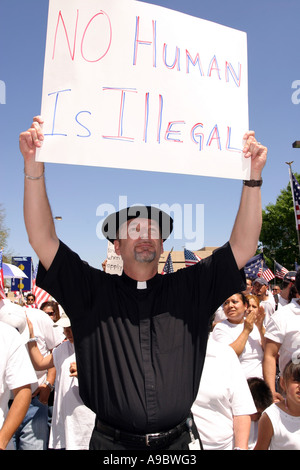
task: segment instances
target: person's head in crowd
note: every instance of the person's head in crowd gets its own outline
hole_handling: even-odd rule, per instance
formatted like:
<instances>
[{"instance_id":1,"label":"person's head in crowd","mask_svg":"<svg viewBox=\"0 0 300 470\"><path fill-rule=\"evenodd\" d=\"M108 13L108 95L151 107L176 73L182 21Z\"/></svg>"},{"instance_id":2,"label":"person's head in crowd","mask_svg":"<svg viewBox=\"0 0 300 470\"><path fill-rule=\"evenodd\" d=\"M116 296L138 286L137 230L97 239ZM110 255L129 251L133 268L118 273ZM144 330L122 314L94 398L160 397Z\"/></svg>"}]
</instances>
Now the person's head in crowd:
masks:
<instances>
[{"instance_id":1,"label":"person's head in crowd","mask_svg":"<svg viewBox=\"0 0 300 470\"><path fill-rule=\"evenodd\" d=\"M74 343L74 341L71 324L69 317L67 316L65 312L63 312L61 316L57 322L52 326L55 327L62 327L65 335L68 340L72 343Z\"/></svg>"},{"instance_id":2,"label":"person's head in crowd","mask_svg":"<svg viewBox=\"0 0 300 470\"><path fill-rule=\"evenodd\" d=\"M272 291L273 295L280 294L281 290L280 286L278 285L274 285L272 289Z\"/></svg>"},{"instance_id":3,"label":"person's head in crowd","mask_svg":"<svg viewBox=\"0 0 300 470\"><path fill-rule=\"evenodd\" d=\"M246 295L246 298L248 303L247 314L249 314L252 310L257 311L260 305L260 301L258 297L256 295L252 294L248 295Z\"/></svg>"},{"instance_id":4,"label":"person's head in crowd","mask_svg":"<svg viewBox=\"0 0 300 470\"><path fill-rule=\"evenodd\" d=\"M248 301L245 295L241 292L233 295L226 299L223 305L223 309L226 316L229 322L235 324L243 323L246 313L248 306Z\"/></svg>"},{"instance_id":5,"label":"person's head in crowd","mask_svg":"<svg viewBox=\"0 0 300 470\"><path fill-rule=\"evenodd\" d=\"M295 286L296 276L296 271L290 271L284 275L282 282L282 290L290 289L294 284Z\"/></svg>"},{"instance_id":6,"label":"person's head in crowd","mask_svg":"<svg viewBox=\"0 0 300 470\"><path fill-rule=\"evenodd\" d=\"M292 299L300 297L299 296L299 294L296 287L294 283L293 283L290 288L288 294L288 302L291 302Z\"/></svg>"},{"instance_id":7,"label":"person's head in crowd","mask_svg":"<svg viewBox=\"0 0 300 470\"><path fill-rule=\"evenodd\" d=\"M26 304L29 305L33 305L35 302L35 295L31 293L29 293L26 298Z\"/></svg>"},{"instance_id":8,"label":"person's head in crowd","mask_svg":"<svg viewBox=\"0 0 300 470\"><path fill-rule=\"evenodd\" d=\"M8 299L2 299L0 302L0 321L8 324L19 331L21 335L25 329L27 324L25 312L23 307L12 302Z\"/></svg>"},{"instance_id":9,"label":"person's head in crowd","mask_svg":"<svg viewBox=\"0 0 300 470\"><path fill-rule=\"evenodd\" d=\"M105 237L114 244L115 252L123 259L123 267L125 274L134 279L138 277L151 278L157 271L160 256L163 252L163 243L169 236L173 229L173 219L165 212L155 207L149 206L132 206L109 215L103 223L102 232Z\"/></svg>"},{"instance_id":10,"label":"person's head in crowd","mask_svg":"<svg viewBox=\"0 0 300 470\"><path fill-rule=\"evenodd\" d=\"M287 286L291 283L295 283L296 279L296 276L297 272L295 271L290 271L284 275L282 282L282 288L288 287Z\"/></svg>"},{"instance_id":11,"label":"person's head in crowd","mask_svg":"<svg viewBox=\"0 0 300 470\"><path fill-rule=\"evenodd\" d=\"M299 393L300 395L300 350L297 355L295 352L296 357L290 360L286 365L282 374L280 378L280 385L282 389L284 394L287 407L294 407L295 404L298 409L300 408Z\"/></svg>"},{"instance_id":12,"label":"person's head in crowd","mask_svg":"<svg viewBox=\"0 0 300 470\"><path fill-rule=\"evenodd\" d=\"M268 281L262 277L259 277L255 279L253 284L252 293L257 296L260 300L265 300L267 296L268 286Z\"/></svg>"},{"instance_id":13,"label":"person's head in crowd","mask_svg":"<svg viewBox=\"0 0 300 470\"><path fill-rule=\"evenodd\" d=\"M246 278L246 289L242 292L246 295L250 294L252 290L252 280L250 278Z\"/></svg>"},{"instance_id":14,"label":"person's head in crowd","mask_svg":"<svg viewBox=\"0 0 300 470\"><path fill-rule=\"evenodd\" d=\"M252 377L247 379L250 390L258 413L251 415L251 421L258 421L263 411L268 407L272 405L273 401L273 396L270 388L266 382L262 378L256 377Z\"/></svg>"},{"instance_id":15,"label":"person's head in crowd","mask_svg":"<svg viewBox=\"0 0 300 470\"><path fill-rule=\"evenodd\" d=\"M43 303L42 303L40 307L41 311L42 310L49 315L52 320L56 323L59 320L60 316L59 307L57 302L53 301L47 301Z\"/></svg>"}]
</instances>

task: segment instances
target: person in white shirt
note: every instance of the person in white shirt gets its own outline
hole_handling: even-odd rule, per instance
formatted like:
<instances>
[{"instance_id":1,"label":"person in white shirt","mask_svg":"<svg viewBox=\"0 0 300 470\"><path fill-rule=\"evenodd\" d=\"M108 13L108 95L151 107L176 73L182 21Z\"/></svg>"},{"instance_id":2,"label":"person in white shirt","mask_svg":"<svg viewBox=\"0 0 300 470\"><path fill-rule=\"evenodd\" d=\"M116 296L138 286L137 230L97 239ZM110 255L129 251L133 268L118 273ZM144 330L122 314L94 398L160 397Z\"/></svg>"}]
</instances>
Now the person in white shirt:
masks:
<instances>
[{"instance_id":1,"label":"person in white shirt","mask_svg":"<svg viewBox=\"0 0 300 470\"><path fill-rule=\"evenodd\" d=\"M246 278L246 289L243 291L244 295L250 295L252 292L252 279L248 278Z\"/></svg>"},{"instance_id":2,"label":"person in white shirt","mask_svg":"<svg viewBox=\"0 0 300 470\"><path fill-rule=\"evenodd\" d=\"M192 410L194 418L202 443L204 450L233 450L234 448L247 449L251 423L251 415L256 413L256 408L246 379L238 359L231 347L217 342L210 337L208 341L207 349L203 372L197 397L193 405Z\"/></svg>"},{"instance_id":3,"label":"person in white shirt","mask_svg":"<svg viewBox=\"0 0 300 470\"><path fill-rule=\"evenodd\" d=\"M246 378L253 377L263 377L262 368L263 355L262 340L264 332L263 324L264 314L264 309L257 304L251 302L251 306L249 309L249 303L246 297L243 293L236 293L225 301L223 305L223 309L227 319L219 323L217 323L212 332L212 338L220 342L230 345L237 355L244 371Z\"/></svg>"},{"instance_id":4,"label":"person in white shirt","mask_svg":"<svg viewBox=\"0 0 300 470\"><path fill-rule=\"evenodd\" d=\"M223 308L222 304L216 311L214 315L214 325L219 322L225 320L226 320L226 316L223 309ZM244 295L246 296L251 294L252 290L252 281L250 278L246 278L246 288L243 292Z\"/></svg>"},{"instance_id":5,"label":"person in white shirt","mask_svg":"<svg viewBox=\"0 0 300 470\"><path fill-rule=\"evenodd\" d=\"M31 401L31 384L36 383L37 378L26 349L20 334L25 326L26 322L25 315L21 307L11 304L11 308L0 309L0 450L13 450L14 448L11 438L26 414ZM11 397L14 398L9 409L8 403ZM3 307L5 302L1 301Z\"/></svg>"},{"instance_id":6,"label":"person in white shirt","mask_svg":"<svg viewBox=\"0 0 300 470\"><path fill-rule=\"evenodd\" d=\"M258 426L259 420L264 410L268 407L273 403L273 396L271 391L269 387L266 382L262 379L257 377L252 377L247 380L257 411L255 414L251 415L251 427L249 440L248 445L248 450L253 450L255 446L257 441L258 431Z\"/></svg>"},{"instance_id":7,"label":"person in white shirt","mask_svg":"<svg viewBox=\"0 0 300 470\"><path fill-rule=\"evenodd\" d=\"M272 390L274 401L283 400L282 394L276 388L276 369L278 354L279 356L278 364L279 368L279 373L281 373L287 363L291 358L300 359L300 297L292 299L290 303L285 306L280 308L275 312L267 325L265 336L266 340L263 364L263 371L265 380ZM298 271L296 277L295 286L298 292L300 291L300 271Z\"/></svg>"},{"instance_id":8,"label":"person in white shirt","mask_svg":"<svg viewBox=\"0 0 300 470\"><path fill-rule=\"evenodd\" d=\"M76 371L76 362L74 346L74 342L70 320L64 312L61 317L53 326L54 330L58 327L63 327L67 340L54 349L52 354L45 357L42 356L37 346L35 341L29 343L29 352L35 368L38 370L55 366L56 370L56 381L52 420L50 433L49 444L49 449L80 450L89 450L89 444L95 421L95 414L88 408L83 403L79 395L79 389ZM29 319L28 323L31 338L35 338L35 332Z\"/></svg>"},{"instance_id":9,"label":"person in white shirt","mask_svg":"<svg viewBox=\"0 0 300 470\"><path fill-rule=\"evenodd\" d=\"M296 271L291 271L287 273L286 273L283 279L280 293L278 295L278 308L287 305L290 301L289 297L290 295L291 290L294 286L295 279L296 275Z\"/></svg>"},{"instance_id":10,"label":"person in white shirt","mask_svg":"<svg viewBox=\"0 0 300 470\"><path fill-rule=\"evenodd\" d=\"M47 450L49 437L49 412L48 401L50 393L53 389L55 380L55 368L36 372L38 382L31 386L32 397L30 405L25 417L13 436L13 440L16 450ZM39 309L22 307L18 306L30 319L34 325L39 347L43 355L49 354L53 348L62 342L65 338L62 329L53 330L53 322L47 314ZM26 345L29 339L29 333L27 324L25 320L25 328L21 335L24 344ZM0 302L0 312L4 310L7 306L16 305L6 299Z\"/></svg>"},{"instance_id":11,"label":"person in white shirt","mask_svg":"<svg viewBox=\"0 0 300 470\"><path fill-rule=\"evenodd\" d=\"M285 395L285 400L273 404L267 408L260 419L258 429L258 436L257 443L254 450L300 450L300 361L294 362L291 359L286 365L283 374L280 378L280 383Z\"/></svg>"},{"instance_id":12,"label":"person in white shirt","mask_svg":"<svg viewBox=\"0 0 300 470\"><path fill-rule=\"evenodd\" d=\"M265 314L264 321L264 325L266 326L270 318L273 314L275 312L276 306L273 294L269 289L269 285L267 280L261 277L257 277L253 283L252 294L257 296L259 298L260 304L264 309Z\"/></svg>"}]
</instances>

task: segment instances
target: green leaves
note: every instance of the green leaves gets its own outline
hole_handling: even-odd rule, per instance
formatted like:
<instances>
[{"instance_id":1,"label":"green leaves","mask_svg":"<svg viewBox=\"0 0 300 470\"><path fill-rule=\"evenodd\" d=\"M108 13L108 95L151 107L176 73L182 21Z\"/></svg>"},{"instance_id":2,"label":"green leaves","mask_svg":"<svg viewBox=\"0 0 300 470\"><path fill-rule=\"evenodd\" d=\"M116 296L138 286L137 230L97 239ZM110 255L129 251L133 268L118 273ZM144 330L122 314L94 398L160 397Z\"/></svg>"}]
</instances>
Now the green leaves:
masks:
<instances>
[{"instance_id":1,"label":"green leaves","mask_svg":"<svg viewBox=\"0 0 300 470\"><path fill-rule=\"evenodd\" d=\"M275 204L268 204L263 211L263 223L260 238L260 242L263 246L264 256L277 261L289 270L295 270L294 264L296 260L299 264L299 248L295 220L294 208L291 189L289 184L286 189L281 190ZM300 175L295 174L296 179L300 182Z\"/></svg>"}]
</instances>

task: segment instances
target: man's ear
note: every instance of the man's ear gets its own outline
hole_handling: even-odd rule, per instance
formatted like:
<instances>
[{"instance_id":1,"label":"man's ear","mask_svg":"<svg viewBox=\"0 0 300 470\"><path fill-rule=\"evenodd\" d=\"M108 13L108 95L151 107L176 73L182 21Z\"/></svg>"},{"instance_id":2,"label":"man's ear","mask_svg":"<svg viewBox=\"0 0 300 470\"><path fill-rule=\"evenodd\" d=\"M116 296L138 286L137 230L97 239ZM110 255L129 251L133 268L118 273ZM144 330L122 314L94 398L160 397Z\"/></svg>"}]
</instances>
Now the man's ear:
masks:
<instances>
[{"instance_id":1,"label":"man's ear","mask_svg":"<svg viewBox=\"0 0 300 470\"><path fill-rule=\"evenodd\" d=\"M120 242L119 240L115 240L114 242L114 246L116 254L119 255L120 255Z\"/></svg>"},{"instance_id":2,"label":"man's ear","mask_svg":"<svg viewBox=\"0 0 300 470\"><path fill-rule=\"evenodd\" d=\"M164 253L163 240L161 240L161 255Z\"/></svg>"}]
</instances>

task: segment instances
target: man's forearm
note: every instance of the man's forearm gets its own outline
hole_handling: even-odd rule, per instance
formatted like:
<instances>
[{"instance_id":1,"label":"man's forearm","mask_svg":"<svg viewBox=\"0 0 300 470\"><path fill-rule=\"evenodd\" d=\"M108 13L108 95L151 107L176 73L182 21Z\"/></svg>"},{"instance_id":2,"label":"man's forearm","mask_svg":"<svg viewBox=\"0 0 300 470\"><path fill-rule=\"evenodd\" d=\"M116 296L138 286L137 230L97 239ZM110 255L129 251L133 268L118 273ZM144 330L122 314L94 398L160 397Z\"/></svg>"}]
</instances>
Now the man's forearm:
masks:
<instances>
[{"instance_id":1,"label":"man's forearm","mask_svg":"<svg viewBox=\"0 0 300 470\"><path fill-rule=\"evenodd\" d=\"M36 149L42 145L43 135L41 127L42 121L38 116L34 121L31 127L20 135L20 149L24 158L24 220L30 244L47 270L51 264L57 250L59 243L56 233L52 214L46 191L44 169L44 164L40 162L35 162Z\"/></svg>"},{"instance_id":2,"label":"man's forearm","mask_svg":"<svg viewBox=\"0 0 300 470\"><path fill-rule=\"evenodd\" d=\"M237 448L247 450L248 448L248 444L250 432L251 423L251 419L249 415L242 415L238 416L234 416L233 418L234 434L234 444L235 448Z\"/></svg>"},{"instance_id":3,"label":"man's forearm","mask_svg":"<svg viewBox=\"0 0 300 470\"><path fill-rule=\"evenodd\" d=\"M242 192L240 204L235 222L230 239L231 247L238 266L241 270L247 262L255 253L259 239L262 222L262 216L261 195L260 186L249 187L244 185ZM243 138L246 140L243 150L245 158L251 158L251 166L250 179L255 181L261 183L261 176L263 168L266 162L267 154L267 148L257 142L253 131L248 131Z\"/></svg>"},{"instance_id":4,"label":"man's forearm","mask_svg":"<svg viewBox=\"0 0 300 470\"><path fill-rule=\"evenodd\" d=\"M276 358L268 354L264 354L263 367L263 374L265 382L269 385L270 388L273 395L274 395L275 391L276 368Z\"/></svg>"},{"instance_id":5,"label":"man's forearm","mask_svg":"<svg viewBox=\"0 0 300 470\"><path fill-rule=\"evenodd\" d=\"M22 422L26 414L30 404L31 400L31 391L30 384L14 391L15 396L9 411L2 427L0 430L0 449L4 450L15 432L19 426Z\"/></svg>"},{"instance_id":6,"label":"man's forearm","mask_svg":"<svg viewBox=\"0 0 300 470\"><path fill-rule=\"evenodd\" d=\"M230 244L238 266L241 269L256 252L262 224L261 191L259 187L250 187L244 186L242 192L240 204L238 212L230 239Z\"/></svg>"},{"instance_id":7,"label":"man's forearm","mask_svg":"<svg viewBox=\"0 0 300 470\"><path fill-rule=\"evenodd\" d=\"M242 353L249 338L249 334L250 332L245 329L244 329L239 336L234 342L230 344L230 347L234 350L238 357L239 356L242 354Z\"/></svg>"},{"instance_id":8,"label":"man's forearm","mask_svg":"<svg viewBox=\"0 0 300 470\"><path fill-rule=\"evenodd\" d=\"M40 238L43 238L45 232L52 235L55 234L55 230L52 213L46 192L44 172L44 165L35 165L25 165L24 172L24 215L25 223L29 239L29 241L35 250L35 244L38 244ZM30 179L39 177L43 176L39 179Z\"/></svg>"}]
</instances>

